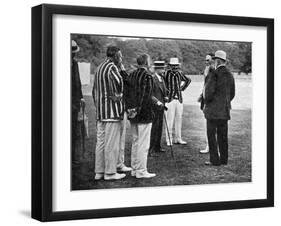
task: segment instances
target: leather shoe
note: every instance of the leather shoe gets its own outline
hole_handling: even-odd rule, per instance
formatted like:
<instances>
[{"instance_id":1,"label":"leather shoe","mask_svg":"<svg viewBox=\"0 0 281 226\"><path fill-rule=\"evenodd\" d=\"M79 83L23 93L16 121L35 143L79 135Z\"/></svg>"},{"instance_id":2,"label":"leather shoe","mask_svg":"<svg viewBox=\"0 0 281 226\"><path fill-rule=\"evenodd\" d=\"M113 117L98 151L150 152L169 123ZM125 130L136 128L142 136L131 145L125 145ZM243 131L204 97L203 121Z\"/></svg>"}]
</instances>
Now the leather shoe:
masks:
<instances>
[{"instance_id":1,"label":"leather shoe","mask_svg":"<svg viewBox=\"0 0 281 226\"><path fill-rule=\"evenodd\" d=\"M187 143L188 142L181 140L176 141L178 142L174 142L177 144L186 145Z\"/></svg>"},{"instance_id":2,"label":"leather shoe","mask_svg":"<svg viewBox=\"0 0 281 226\"><path fill-rule=\"evenodd\" d=\"M116 173L114 174L105 174L104 177L105 180L119 180L125 177L126 175L127 174L122 174Z\"/></svg>"},{"instance_id":3,"label":"leather shoe","mask_svg":"<svg viewBox=\"0 0 281 226\"><path fill-rule=\"evenodd\" d=\"M206 164L204 165L209 166L213 166L211 165L215 166L219 166L221 164L214 164L208 161L204 163Z\"/></svg>"},{"instance_id":4,"label":"leather shoe","mask_svg":"<svg viewBox=\"0 0 281 226\"><path fill-rule=\"evenodd\" d=\"M136 172L136 178L140 179L143 178L151 178L156 176L156 174L154 173L150 173L146 171L147 172L140 173Z\"/></svg>"},{"instance_id":5,"label":"leather shoe","mask_svg":"<svg viewBox=\"0 0 281 226\"><path fill-rule=\"evenodd\" d=\"M120 172L129 172L133 169L130 167L128 167L124 165L122 167L117 169L119 173Z\"/></svg>"},{"instance_id":6,"label":"leather shoe","mask_svg":"<svg viewBox=\"0 0 281 226\"><path fill-rule=\"evenodd\" d=\"M96 173L95 176L94 180L95 178L95 180L99 180L103 179L104 175L103 173Z\"/></svg>"}]
</instances>

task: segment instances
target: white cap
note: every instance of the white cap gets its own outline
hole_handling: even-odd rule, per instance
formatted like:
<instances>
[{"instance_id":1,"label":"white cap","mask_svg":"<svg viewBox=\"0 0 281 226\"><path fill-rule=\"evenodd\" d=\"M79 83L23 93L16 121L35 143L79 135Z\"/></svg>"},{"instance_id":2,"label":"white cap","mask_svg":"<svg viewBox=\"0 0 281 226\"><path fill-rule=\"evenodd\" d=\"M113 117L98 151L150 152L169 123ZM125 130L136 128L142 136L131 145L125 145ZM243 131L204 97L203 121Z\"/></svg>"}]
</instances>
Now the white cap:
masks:
<instances>
[{"instance_id":1,"label":"white cap","mask_svg":"<svg viewBox=\"0 0 281 226\"><path fill-rule=\"evenodd\" d=\"M219 50L215 52L215 54L214 58L219 58L226 61L226 52L222 51L223 50Z\"/></svg>"},{"instance_id":2,"label":"white cap","mask_svg":"<svg viewBox=\"0 0 281 226\"><path fill-rule=\"evenodd\" d=\"M178 58L174 57L175 58L170 58L169 64L172 65L180 65L179 60Z\"/></svg>"}]
</instances>

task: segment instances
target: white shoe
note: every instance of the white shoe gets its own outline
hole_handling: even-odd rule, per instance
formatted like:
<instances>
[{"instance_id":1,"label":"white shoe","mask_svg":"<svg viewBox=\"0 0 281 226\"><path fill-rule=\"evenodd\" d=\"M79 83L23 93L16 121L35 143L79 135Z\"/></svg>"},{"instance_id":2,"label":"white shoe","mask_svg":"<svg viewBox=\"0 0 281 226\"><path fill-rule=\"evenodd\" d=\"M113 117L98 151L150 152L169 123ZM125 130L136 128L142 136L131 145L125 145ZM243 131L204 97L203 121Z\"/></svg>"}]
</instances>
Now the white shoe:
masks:
<instances>
[{"instance_id":1,"label":"white shoe","mask_svg":"<svg viewBox=\"0 0 281 226\"><path fill-rule=\"evenodd\" d=\"M156 176L156 174L154 173L148 173L147 171L143 173L136 173L136 178L140 179L141 178L151 178Z\"/></svg>"},{"instance_id":2,"label":"white shoe","mask_svg":"<svg viewBox=\"0 0 281 226\"><path fill-rule=\"evenodd\" d=\"M209 149L207 148L203 150L200 150L200 153L204 154L209 153Z\"/></svg>"},{"instance_id":3,"label":"white shoe","mask_svg":"<svg viewBox=\"0 0 281 226\"><path fill-rule=\"evenodd\" d=\"M175 143L177 144L186 145L187 143L188 142L181 140L179 140Z\"/></svg>"},{"instance_id":4,"label":"white shoe","mask_svg":"<svg viewBox=\"0 0 281 226\"><path fill-rule=\"evenodd\" d=\"M172 146L172 142L168 141L166 142L167 144L167 146Z\"/></svg>"},{"instance_id":5,"label":"white shoe","mask_svg":"<svg viewBox=\"0 0 281 226\"><path fill-rule=\"evenodd\" d=\"M94 180L95 178L95 180L99 180L103 179L104 175L103 173L96 173L95 176Z\"/></svg>"},{"instance_id":6,"label":"white shoe","mask_svg":"<svg viewBox=\"0 0 281 226\"><path fill-rule=\"evenodd\" d=\"M131 176L134 177L136 177L136 171L134 170L131 171Z\"/></svg>"},{"instance_id":7,"label":"white shoe","mask_svg":"<svg viewBox=\"0 0 281 226\"><path fill-rule=\"evenodd\" d=\"M132 171L132 168L130 167L128 167L124 165L120 168L118 168L118 172L128 172Z\"/></svg>"},{"instance_id":8,"label":"white shoe","mask_svg":"<svg viewBox=\"0 0 281 226\"><path fill-rule=\"evenodd\" d=\"M114 174L105 174L104 176L104 180L119 180L125 177L126 175L127 174L122 174L116 173Z\"/></svg>"}]
</instances>

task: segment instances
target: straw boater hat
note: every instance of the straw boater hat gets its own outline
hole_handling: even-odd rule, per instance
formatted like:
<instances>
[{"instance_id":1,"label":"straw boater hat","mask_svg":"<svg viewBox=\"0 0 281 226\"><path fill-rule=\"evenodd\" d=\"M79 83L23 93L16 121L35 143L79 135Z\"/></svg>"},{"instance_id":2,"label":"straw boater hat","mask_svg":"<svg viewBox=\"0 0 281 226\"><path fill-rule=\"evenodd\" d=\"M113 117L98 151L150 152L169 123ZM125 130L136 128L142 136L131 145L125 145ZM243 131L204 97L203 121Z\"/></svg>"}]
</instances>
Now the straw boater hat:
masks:
<instances>
[{"instance_id":1,"label":"straw boater hat","mask_svg":"<svg viewBox=\"0 0 281 226\"><path fill-rule=\"evenodd\" d=\"M174 58L170 58L169 65L174 66L179 66L180 65L179 60L177 57L172 57Z\"/></svg>"},{"instance_id":2,"label":"straw boater hat","mask_svg":"<svg viewBox=\"0 0 281 226\"><path fill-rule=\"evenodd\" d=\"M215 52L215 54L214 59L219 58L217 59L222 59L222 60L226 61L226 52L222 51L223 50L219 50Z\"/></svg>"},{"instance_id":3,"label":"straw boater hat","mask_svg":"<svg viewBox=\"0 0 281 226\"><path fill-rule=\"evenodd\" d=\"M73 40L72 41L72 53L80 52L79 51L80 49L76 42Z\"/></svg>"},{"instance_id":4,"label":"straw boater hat","mask_svg":"<svg viewBox=\"0 0 281 226\"><path fill-rule=\"evenodd\" d=\"M165 61L154 61L153 67L155 68L153 69L164 69L165 67Z\"/></svg>"}]
</instances>

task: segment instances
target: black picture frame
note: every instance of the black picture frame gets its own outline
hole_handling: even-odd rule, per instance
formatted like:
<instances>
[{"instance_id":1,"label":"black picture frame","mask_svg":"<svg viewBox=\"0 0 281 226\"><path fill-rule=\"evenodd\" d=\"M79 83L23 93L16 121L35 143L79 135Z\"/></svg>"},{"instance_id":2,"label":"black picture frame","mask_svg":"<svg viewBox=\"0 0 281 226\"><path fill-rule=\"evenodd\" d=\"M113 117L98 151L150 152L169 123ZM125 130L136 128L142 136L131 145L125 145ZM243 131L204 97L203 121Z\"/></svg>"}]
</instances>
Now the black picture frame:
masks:
<instances>
[{"instance_id":1,"label":"black picture frame","mask_svg":"<svg viewBox=\"0 0 281 226\"><path fill-rule=\"evenodd\" d=\"M209 15L171 12L151 11L111 8L106 8L75 6L57 5L43 4L32 8L32 218L42 221L71 220L75 219L98 218L130 216L140 215L161 214L202 211L221 210L264 207L269 207L274 206L274 20L266 18ZM52 98L52 62L52 19L54 14L106 17L117 18L140 19L205 23L231 25L236 25L259 26L267 28L267 199L233 201L189 204L150 206L123 208L85 210L77 210L61 212L54 212L52 209L52 188L53 184L52 179L52 113L53 109Z\"/></svg>"}]
</instances>

